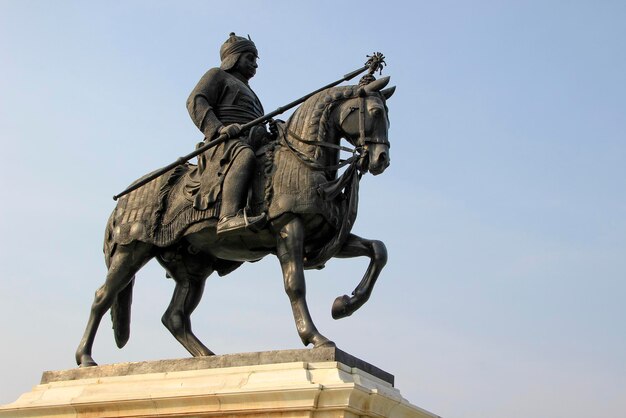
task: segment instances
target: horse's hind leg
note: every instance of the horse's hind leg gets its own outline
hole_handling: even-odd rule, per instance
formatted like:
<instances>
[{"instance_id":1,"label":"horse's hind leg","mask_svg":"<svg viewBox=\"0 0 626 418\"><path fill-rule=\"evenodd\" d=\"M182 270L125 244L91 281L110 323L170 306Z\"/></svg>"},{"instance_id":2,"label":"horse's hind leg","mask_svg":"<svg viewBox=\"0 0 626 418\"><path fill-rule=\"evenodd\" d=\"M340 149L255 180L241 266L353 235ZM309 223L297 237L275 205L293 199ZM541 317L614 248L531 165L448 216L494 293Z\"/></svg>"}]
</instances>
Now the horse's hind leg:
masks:
<instances>
[{"instance_id":1,"label":"horse's hind leg","mask_svg":"<svg viewBox=\"0 0 626 418\"><path fill-rule=\"evenodd\" d=\"M334 319L339 319L350 315L358 309L369 299L375 283L380 273L387 261L387 251L383 242L376 240L368 240L351 234L342 248L336 257L341 258L349 258L365 256L370 258L370 262L366 272L361 281L352 293L351 297L344 295L339 297L334 301L331 312Z\"/></svg>"},{"instance_id":2,"label":"horse's hind leg","mask_svg":"<svg viewBox=\"0 0 626 418\"><path fill-rule=\"evenodd\" d=\"M166 253L157 258L161 264L175 281L176 285L170 304L162 317L162 322L177 340L194 356L206 356L215 355L195 335L192 331L190 316L198 305L201 299L207 277L213 272L212 263L206 255L198 254L190 254L187 250L181 248L177 253Z\"/></svg>"},{"instance_id":3,"label":"horse's hind leg","mask_svg":"<svg viewBox=\"0 0 626 418\"><path fill-rule=\"evenodd\" d=\"M323 346L334 346L334 343L319 333L314 324L309 312L306 300L306 289L303 264L304 227L301 218L294 218L281 229L278 235L277 242L277 255L280 261L281 266L284 278L285 289L290 300L294 317L299 335L304 345L312 344L316 347Z\"/></svg>"},{"instance_id":4,"label":"horse's hind leg","mask_svg":"<svg viewBox=\"0 0 626 418\"><path fill-rule=\"evenodd\" d=\"M139 242L128 245L119 245L116 249L110 260L106 280L104 284L96 291L94 301L92 305L89 319L83 336L76 352L76 361L79 366L83 367L96 365L91 355L93 345L98 327L104 314L110 309L115 299L116 295L128 285L136 273L152 256L152 245Z\"/></svg>"}]
</instances>

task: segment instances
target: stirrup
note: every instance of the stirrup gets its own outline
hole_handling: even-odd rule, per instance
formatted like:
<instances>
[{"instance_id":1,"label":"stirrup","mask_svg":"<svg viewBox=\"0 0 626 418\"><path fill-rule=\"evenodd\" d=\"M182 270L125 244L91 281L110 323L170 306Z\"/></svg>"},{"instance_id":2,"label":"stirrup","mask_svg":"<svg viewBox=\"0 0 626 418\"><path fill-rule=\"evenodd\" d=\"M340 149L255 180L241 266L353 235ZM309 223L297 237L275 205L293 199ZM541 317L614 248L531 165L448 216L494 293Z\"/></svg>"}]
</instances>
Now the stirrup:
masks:
<instances>
[{"instance_id":1,"label":"stirrup","mask_svg":"<svg viewBox=\"0 0 626 418\"><path fill-rule=\"evenodd\" d=\"M245 209L236 215L226 216L220 219L217 225L217 235L222 236L240 233L246 230L249 230L253 232L259 232L265 225L267 220L265 212L260 215L249 217Z\"/></svg>"}]
</instances>

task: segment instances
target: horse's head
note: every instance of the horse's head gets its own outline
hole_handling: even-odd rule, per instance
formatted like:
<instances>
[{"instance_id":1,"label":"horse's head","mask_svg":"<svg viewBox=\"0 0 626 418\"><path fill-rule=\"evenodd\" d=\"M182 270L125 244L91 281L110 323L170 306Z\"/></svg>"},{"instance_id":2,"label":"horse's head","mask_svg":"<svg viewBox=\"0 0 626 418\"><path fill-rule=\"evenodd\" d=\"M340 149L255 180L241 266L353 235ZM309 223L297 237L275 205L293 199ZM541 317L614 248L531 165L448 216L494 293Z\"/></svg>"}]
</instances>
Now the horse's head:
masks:
<instances>
[{"instance_id":1,"label":"horse's head","mask_svg":"<svg viewBox=\"0 0 626 418\"><path fill-rule=\"evenodd\" d=\"M389 122L386 101L395 92L395 87L383 89L389 83L389 77L385 77L359 88L357 96L346 100L337 107L338 117L337 121L340 132L348 141L360 151L361 155L359 164L362 172L368 171L375 175L381 174L390 165L388 133Z\"/></svg>"}]
</instances>

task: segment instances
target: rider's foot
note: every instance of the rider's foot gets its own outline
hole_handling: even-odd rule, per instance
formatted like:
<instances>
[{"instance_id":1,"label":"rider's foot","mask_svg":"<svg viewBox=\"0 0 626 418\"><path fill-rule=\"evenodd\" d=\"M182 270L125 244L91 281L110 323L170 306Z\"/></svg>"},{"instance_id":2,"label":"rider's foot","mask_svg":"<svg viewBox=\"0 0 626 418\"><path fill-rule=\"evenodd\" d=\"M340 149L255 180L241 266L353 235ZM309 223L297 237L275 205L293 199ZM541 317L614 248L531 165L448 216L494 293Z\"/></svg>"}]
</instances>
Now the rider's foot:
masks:
<instances>
[{"instance_id":1,"label":"rider's foot","mask_svg":"<svg viewBox=\"0 0 626 418\"><path fill-rule=\"evenodd\" d=\"M267 221L264 213L260 215L250 217L246 216L245 211L241 211L236 215L222 217L217 225L217 235L221 237L233 234L233 235L238 234L247 229L253 232L257 232L261 230Z\"/></svg>"}]
</instances>

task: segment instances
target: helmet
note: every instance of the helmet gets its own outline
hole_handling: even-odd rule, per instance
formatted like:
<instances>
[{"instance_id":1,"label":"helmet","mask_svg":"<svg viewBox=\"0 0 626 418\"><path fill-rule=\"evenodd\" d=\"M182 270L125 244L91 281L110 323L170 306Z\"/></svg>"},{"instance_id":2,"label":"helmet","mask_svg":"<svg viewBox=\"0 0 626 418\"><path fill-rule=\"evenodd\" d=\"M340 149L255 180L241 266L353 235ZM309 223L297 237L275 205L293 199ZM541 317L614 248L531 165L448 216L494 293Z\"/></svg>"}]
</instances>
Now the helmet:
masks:
<instances>
[{"instance_id":1,"label":"helmet","mask_svg":"<svg viewBox=\"0 0 626 418\"><path fill-rule=\"evenodd\" d=\"M224 43L220 49L220 55L221 63L220 68L226 71L232 69L237 62L240 55L245 52L253 52L258 58L258 52L254 43L251 39L238 36L236 36L234 32L231 32L228 39Z\"/></svg>"}]
</instances>

